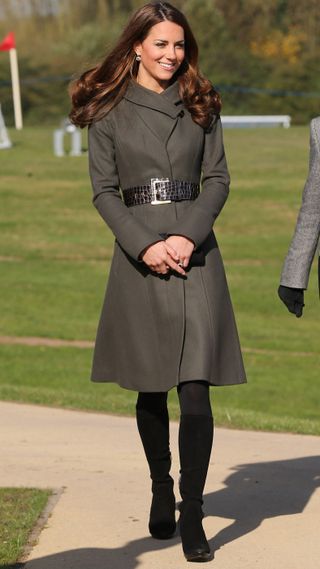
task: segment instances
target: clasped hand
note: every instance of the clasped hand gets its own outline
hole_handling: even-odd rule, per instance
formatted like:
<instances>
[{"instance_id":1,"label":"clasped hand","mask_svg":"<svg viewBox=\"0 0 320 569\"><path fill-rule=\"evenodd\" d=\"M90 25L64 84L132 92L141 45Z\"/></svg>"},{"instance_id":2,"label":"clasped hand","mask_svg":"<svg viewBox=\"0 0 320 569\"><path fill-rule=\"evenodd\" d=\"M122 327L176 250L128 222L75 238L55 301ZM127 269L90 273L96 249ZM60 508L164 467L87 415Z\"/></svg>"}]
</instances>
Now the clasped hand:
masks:
<instances>
[{"instance_id":1,"label":"clasped hand","mask_svg":"<svg viewBox=\"0 0 320 569\"><path fill-rule=\"evenodd\" d=\"M141 257L144 263L153 271L160 274L167 274L171 269L184 276L186 275L185 269L188 267L191 255L194 249L194 245L193 241L183 236L173 235L164 240L153 244L146 248Z\"/></svg>"}]
</instances>

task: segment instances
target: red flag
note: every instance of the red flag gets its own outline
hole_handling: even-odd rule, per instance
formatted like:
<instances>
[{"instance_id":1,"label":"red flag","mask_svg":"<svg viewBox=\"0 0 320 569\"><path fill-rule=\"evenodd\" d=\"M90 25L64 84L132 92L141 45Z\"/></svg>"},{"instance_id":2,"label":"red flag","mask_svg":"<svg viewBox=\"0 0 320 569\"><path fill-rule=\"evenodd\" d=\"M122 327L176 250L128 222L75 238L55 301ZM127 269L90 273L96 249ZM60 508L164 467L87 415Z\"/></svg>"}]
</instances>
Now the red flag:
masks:
<instances>
[{"instance_id":1,"label":"red flag","mask_svg":"<svg viewBox=\"0 0 320 569\"><path fill-rule=\"evenodd\" d=\"M0 44L0 51L7 51L11 49L16 47L15 41L15 37L13 32L10 32L4 39Z\"/></svg>"}]
</instances>

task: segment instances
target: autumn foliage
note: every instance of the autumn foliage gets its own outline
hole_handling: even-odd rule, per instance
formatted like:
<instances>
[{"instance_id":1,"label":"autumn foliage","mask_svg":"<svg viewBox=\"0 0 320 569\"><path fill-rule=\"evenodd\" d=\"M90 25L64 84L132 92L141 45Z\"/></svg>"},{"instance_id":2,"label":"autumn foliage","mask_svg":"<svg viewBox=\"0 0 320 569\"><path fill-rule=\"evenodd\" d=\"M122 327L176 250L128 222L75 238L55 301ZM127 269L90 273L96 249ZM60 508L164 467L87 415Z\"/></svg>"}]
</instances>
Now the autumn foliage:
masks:
<instances>
[{"instance_id":1,"label":"autumn foliage","mask_svg":"<svg viewBox=\"0 0 320 569\"><path fill-rule=\"evenodd\" d=\"M273 113L290 114L295 122L305 123L312 117L320 114L320 35L318 29L320 18L320 1L312 0L304 3L293 0L179 0L173 0L174 4L186 13L199 44L201 69L220 89L223 101L223 112L230 114L269 114ZM114 42L132 10L144 4L142 0L32 0L2 0L0 10L0 41L9 31L14 30L18 49L25 119L31 124L41 121L54 122L68 113L69 103L67 92L68 79L100 60ZM0 101L8 120L12 119L12 106L9 82L10 76L7 54L0 53Z\"/></svg>"}]
</instances>

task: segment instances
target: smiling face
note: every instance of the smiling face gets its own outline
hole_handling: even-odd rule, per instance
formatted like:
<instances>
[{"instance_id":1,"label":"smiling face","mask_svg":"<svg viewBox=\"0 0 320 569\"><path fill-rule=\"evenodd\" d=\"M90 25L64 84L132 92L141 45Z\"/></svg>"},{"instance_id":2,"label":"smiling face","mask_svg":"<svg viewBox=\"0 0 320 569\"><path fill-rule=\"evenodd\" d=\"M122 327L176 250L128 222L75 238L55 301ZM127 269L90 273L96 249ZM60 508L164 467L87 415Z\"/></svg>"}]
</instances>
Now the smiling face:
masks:
<instances>
[{"instance_id":1,"label":"smiling face","mask_svg":"<svg viewBox=\"0 0 320 569\"><path fill-rule=\"evenodd\" d=\"M182 27L172 22L166 20L155 25L151 28L148 35L143 42L134 46L135 53L141 56L137 77L137 82L143 86L157 92L161 92L167 87L169 82L174 74L178 69L185 57L184 38L184 31Z\"/></svg>"}]
</instances>

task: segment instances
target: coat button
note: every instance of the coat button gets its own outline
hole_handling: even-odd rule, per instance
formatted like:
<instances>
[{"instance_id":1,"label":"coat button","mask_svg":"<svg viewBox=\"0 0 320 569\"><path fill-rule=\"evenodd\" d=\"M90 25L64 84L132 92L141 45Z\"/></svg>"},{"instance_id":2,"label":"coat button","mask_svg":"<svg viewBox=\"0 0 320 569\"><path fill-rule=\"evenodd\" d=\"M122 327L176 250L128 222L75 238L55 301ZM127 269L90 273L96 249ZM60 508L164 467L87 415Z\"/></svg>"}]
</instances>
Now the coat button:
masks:
<instances>
[{"instance_id":1,"label":"coat button","mask_svg":"<svg viewBox=\"0 0 320 569\"><path fill-rule=\"evenodd\" d=\"M178 116L182 118L183 117L185 113L184 114L184 110L181 110L178 115Z\"/></svg>"}]
</instances>

